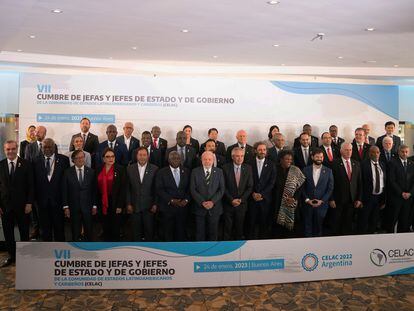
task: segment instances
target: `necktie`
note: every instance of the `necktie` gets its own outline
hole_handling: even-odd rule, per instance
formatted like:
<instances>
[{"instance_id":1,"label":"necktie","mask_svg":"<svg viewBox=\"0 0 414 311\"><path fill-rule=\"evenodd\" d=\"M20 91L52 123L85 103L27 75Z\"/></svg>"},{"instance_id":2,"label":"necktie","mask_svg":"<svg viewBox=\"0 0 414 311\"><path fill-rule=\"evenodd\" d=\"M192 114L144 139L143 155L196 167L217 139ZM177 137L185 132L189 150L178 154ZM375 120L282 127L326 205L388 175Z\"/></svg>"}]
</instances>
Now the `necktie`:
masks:
<instances>
[{"instance_id":1,"label":"necktie","mask_svg":"<svg viewBox=\"0 0 414 311\"><path fill-rule=\"evenodd\" d=\"M236 182L237 187L239 187L240 179L240 169L241 168L237 167L236 168L235 176Z\"/></svg>"},{"instance_id":2,"label":"necktie","mask_svg":"<svg viewBox=\"0 0 414 311\"><path fill-rule=\"evenodd\" d=\"M113 149L113 142L110 142L110 148Z\"/></svg>"},{"instance_id":3,"label":"necktie","mask_svg":"<svg viewBox=\"0 0 414 311\"><path fill-rule=\"evenodd\" d=\"M262 168L262 164L263 166L262 161L258 161L258 176L260 179Z\"/></svg>"},{"instance_id":4,"label":"necktie","mask_svg":"<svg viewBox=\"0 0 414 311\"><path fill-rule=\"evenodd\" d=\"M209 185L210 181L211 175L210 171L206 171L205 180L207 185Z\"/></svg>"},{"instance_id":5,"label":"necktie","mask_svg":"<svg viewBox=\"0 0 414 311\"><path fill-rule=\"evenodd\" d=\"M306 147L304 150L304 160L306 166L308 162L308 157L309 157L308 153L308 149Z\"/></svg>"},{"instance_id":6,"label":"necktie","mask_svg":"<svg viewBox=\"0 0 414 311\"><path fill-rule=\"evenodd\" d=\"M184 164L185 160L185 156L184 147L181 147L180 150L181 160L181 164Z\"/></svg>"},{"instance_id":7,"label":"necktie","mask_svg":"<svg viewBox=\"0 0 414 311\"><path fill-rule=\"evenodd\" d=\"M333 157L332 152L330 147L327 148L327 153L329 161L330 162L334 161L333 160Z\"/></svg>"},{"instance_id":8,"label":"necktie","mask_svg":"<svg viewBox=\"0 0 414 311\"><path fill-rule=\"evenodd\" d=\"M378 166L378 163L374 163L375 167L375 186L374 193L377 194L380 192L380 174Z\"/></svg>"},{"instance_id":9,"label":"necktie","mask_svg":"<svg viewBox=\"0 0 414 311\"><path fill-rule=\"evenodd\" d=\"M42 144L40 141L39 146L40 153L42 153Z\"/></svg>"},{"instance_id":10,"label":"necktie","mask_svg":"<svg viewBox=\"0 0 414 311\"><path fill-rule=\"evenodd\" d=\"M336 145L337 143L337 139L336 136L333 140Z\"/></svg>"},{"instance_id":11,"label":"necktie","mask_svg":"<svg viewBox=\"0 0 414 311\"><path fill-rule=\"evenodd\" d=\"M83 148L85 146L86 142L86 138L87 140L86 135L87 134L83 134Z\"/></svg>"},{"instance_id":12,"label":"necktie","mask_svg":"<svg viewBox=\"0 0 414 311\"><path fill-rule=\"evenodd\" d=\"M363 152L362 145L359 145L359 150L358 150L360 158L362 159L362 154Z\"/></svg>"},{"instance_id":13,"label":"necktie","mask_svg":"<svg viewBox=\"0 0 414 311\"><path fill-rule=\"evenodd\" d=\"M346 167L347 175L350 182L352 178L352 175L350 165L349 160L346 160Z\"/></svg>"},{"instance_id":14,"label":"necktie","mask_svg":"<svg viewBox=\"0 0 414 311\"><path fill-rule=\"evenodd\" d=\"M157 140L158 139L154 138L153 143L154 148L158 148L157 145Z\"/></svg>"},{"instance_id":15,"label":"necktie","mask_svg":"<svg viewBox=\"0 0 414 311\"><path fill-rule=\"evenodd\" d=\"M177 187L179 187L180 179L179 169L177 168L175 169L174 170L174 179Z\"/></svg>"},{"instance_id":16,"label":"necktie","mask_svg":"<svg viewBox=\"0 0 414 311\"><path fill-rule=\"evenodd\" d=\"M81 185L83 184L83 180L82 169L79 168L78 171L78 176L79 184Z\"/></svg>"},{"instance_id":17,"label":"necktie","mask_svg":"<svg viewBox=\"0 0 414 311\"><path fill-rule=\"evenodd\" d=\"M246 146L241 146L241 149L244 149L245 147Z\"/></svg>"},{"instance_id":18,"label":"necktie","mask_svg":"<svg viewBox=\"0 0 414 311\"><path fill-rule=\"evenodd\" d=\"M9 176L11 180L12 179L15 172L15 167L14 162L10 162L10 166L11 165Z\"/></svg>"},{"instance_id":19,"label":"necktie","mask_svg":"<svg viewBox=\"0 0 414 311\"><path fill-rule=\"evenodd\" d=\"M49 177L51 172L50 157L47 157L46 166L47 177L48 175Z\"/></svg>"},{"instance_id":20,"label":"necktie","mask_svg":"<svg viewBox=\"0 0 414 311\"><path fill-rule=\"evenodd\" d=\"M388 163L390 160L390 152L388 151L386 151L386 159Z\"/></svg>"},{"instance_id":21,"label":"necktie","mask_svg":"<svg viewBox=\"0 0 414 311\"><path fill-rule=\"evenodd\" d=\"M407 170L407 161L403 161L403 165L405 173Z\"/></svg>"}]
</instances>

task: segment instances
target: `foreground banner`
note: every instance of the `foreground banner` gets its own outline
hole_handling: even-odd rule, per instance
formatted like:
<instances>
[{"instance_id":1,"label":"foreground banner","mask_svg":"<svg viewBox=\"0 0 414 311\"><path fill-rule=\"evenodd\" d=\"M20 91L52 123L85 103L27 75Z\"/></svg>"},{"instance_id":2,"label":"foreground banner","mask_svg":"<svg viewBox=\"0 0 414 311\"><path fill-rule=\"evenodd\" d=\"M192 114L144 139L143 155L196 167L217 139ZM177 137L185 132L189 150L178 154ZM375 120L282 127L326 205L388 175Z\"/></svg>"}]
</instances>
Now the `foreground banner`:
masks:
<instances>
[{"instance_id":1,"label":"foreground banner","mask_svg":"<svg viewBox=\"0 0 414 311\"><path fill-rule=\"evenodd\" d=\"M414 273L414 235L410 233L399 234L330 237L302 239L238 241L222 242L136 243L106 243L102 242L64 243L53 242L45 243L21 242L17 244L16 289L130 289L153 288L215 287L252 285L308 281Z\"/></svg>"}]
</instances>

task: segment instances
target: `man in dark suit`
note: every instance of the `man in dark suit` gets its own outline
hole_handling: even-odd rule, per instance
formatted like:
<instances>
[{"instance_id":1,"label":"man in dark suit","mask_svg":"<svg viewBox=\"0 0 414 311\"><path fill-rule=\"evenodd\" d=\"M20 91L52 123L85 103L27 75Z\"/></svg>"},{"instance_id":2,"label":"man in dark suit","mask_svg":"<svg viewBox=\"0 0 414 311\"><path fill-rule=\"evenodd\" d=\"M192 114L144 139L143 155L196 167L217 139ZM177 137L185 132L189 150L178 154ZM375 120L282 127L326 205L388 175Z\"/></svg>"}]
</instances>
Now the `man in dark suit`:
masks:
<instances>
[{"instance_id":1,"label":"man in dark suit","mask_svg":"<svg viewBox=\"0 0 414 311\"><path fill-rule=\"evenodd\" d=\"M362 194L362 182L359 162L351 159L352 151L352 144L348 143L343 143L341 147L341 157L334 162L332 166L332 170L334 178L334 189L332 197L329 203L330 207L327 216L329 220L330 233L334 235L345 235L352 234L353 230L353 226L354 210L361 208L362 204L361 200Z\"/></svg>"},{"instance_id":2,"label":"man in dark suit","mask_svg":"<svg viewBox=\"0 0 414 311\"><path fill-rule=\"evenodd\" d=\"M153 144L152 143L151 133L148 131L143 131L142 134L141 138L142 146L146 148L148 150L149 156L149 163L150 163L158 167L158 168L162 168L164 165L164 159L162 155L161 149L155 148ZM137 162L137 152L139 148L138 148L133 151L133 155L131 160L132 164Z\"/></svg>"},{"instance_id":3,"label":"man in dark suit","mask_svg":"<svg viewBox=\"0 0 414 311\"><path fill-rule=\"evenodd\" d=\"M99 144L97 152L95 158L95 167L99 167L103 164L102 159L102 154L105 149L109 147L114 150L116 162L117 163L124 166L128 165L128 151L126 145L116 139L117 135L117 129L115 125L109 125L106 130L107 140Z\"/></svg>"},{"instance_id":4,"label":"man in dark suit","mask_svg":"<svg viewBox=\"0 0 414 311\"><path fill-rule=\"evenodd\" d=\"M186 134L182 131L178 131L176 137L176 145L172 147L167 149L165 162L168 163L168 156L171 151L176 151L180 154L181 160L183 166L186 167L191 170L192 169L198 165L198 161L197 154L195 150L195 149L188 145L186 145Z\"/></svg>"},{"instance_id":5,"label":"man in dark suit","mask_svg":"<svg viewBox=\"0 0 414 311\"><path fill-rule=\"evenodd\" d=\"M386 183L386 168L385 164L379 161L380 153L378 146L371 146L369 150L369 158L361 162L362 190L362 207L359 211L358 218L358 234L364 234L373 233L376 231L380 213L380 210L385 207Z\"/></svg>"},{"instance_id":6,"label":"man in dark suit","mask_svg":"<svg viewBox=\"0 0 414 311\"><path fill-rule=\"evenodd\" d=\"M332 164L336 159L340 157L340 153L338 148L337 148L335 144L332 144L332 138L329 132L324 132L321 137L322 143L320 147L323 153L323 165L329 168L331 168Z\"/></svg>"},{"instance_id":7,"label":"man in dark suit","mask_svg":"<svg viewBox=\"0 0 414 311\"><path fill-rule=\"evenodd\" d=\"M161 213L162 225L164 232L164 241L186 241L186 226L189 204L191 196L189 187L190 183L190 169L181 166L181 158L178 152L173 151L169 153L168 161L170 165L159 170L156 177L156 182L157 204Z\"/></svg>"},{"instance_id":8,"label":"man in dark suit","mask_svg":"<svg viewBox=\"0 0 414 311\"><path fill-rule=\"evenodd\" d=\"M305 237L318 237L323 235L323 224L329 205L329 200L332 194L334 186L334 182L332 170L322 164L324 156L322 149L317 148L313 150L312 158L313 164L304 168L303 173L305 175L306 179L302 192L304 204L303 212L304 218L304 233Z\"/></svg>"},{"instance_id":9,"label":"man in dark suit","mask_svg":"<svg viewBox=\"0 0 414 311\"><path fill-rule=\"evenodd\" d=\"M226 186L223 200L224 210L224 240L240 240L244 239L243 233L245 216L247 209L248 201L253 189L253 179L251 167L250 165L243 163L244 157L244 150L238 147L232 148L232 157L233 161L230 163L226 163L223 167L223 172Z\"/></svg>"},{"instance_id":10,"label":"man in dark suit","mask_svg":"<svg viewBox=\"0 0 414 311\"><path fill-rule=\"evenodd\" d=\"M315 148L319 146L319 141L318 137L312 135L312 129L311 125L307 124L305 124L304 126L303 124L303 129L302 133L306 133L309 135L310 139L310 146L311 148ZM295 138L293 148L297 148L300 147L301 143L301 134L299 137Z\"/></svg>"},{"instance_id":11,"label":"man in dark suit","mask_svg":"<svg viewBox=\"0 0 414 311\"><path fill-rule=\"evenodd\" d=\"M408 159L409 147L405 145L401 145L399 148L399 158L391 161L389 168L389 182L390 190L388 193L390 197L390 201L391 205L388 210L389 214L388 216L391 220L388 232L392 233L395 231L395 227L397 224L397 232L409 232L409 228L411 223L413 208L414 184L414 163Z\"/></svg>"},{"instance_id":12,"label":"man in dark suit","mask_svg":"<svg viewBox=\"0 0 414 311\"><path fill-rule=\"evenodd\" d=\"M140 147L140 141L136 137L132 136L134 130L134 126L132 122L126 122L123 127L124 135L118 136L116 140L126 145L128 153L128 163L130 163L132 159L133 153L133 151Z\"/></svg>"},{"instance_id":13,"label":"man in dark suit","mask_svg":"<svg viewBox=\"0 0 414 311\"><path fill-rule=\"evenodd\" d=\"M238 147L245 149L244 159L244 163L250 163L253 161L254 157L254 150L252 146L248 144L247 143L247 134L245 130L239 130L236 134L237 143L232 145L227 148L226 157L226 161L228 162L232 162L232 158L231 153L233 148Z\"/></svg>"},{"instance_id":14,"label":"man in dark suit","mask_svg":"<svg viewBox=\"0 0 414 311\"><path fill-rule=\"evenodd\" d=\"M47 132L46 128L43 126L37 126L36 129L36 142L31 143L26 146L25 155L25 159L32 163L34 162L37 157L43 154L43 149L42 151L43 146L43 142L46 136Z\"/></svg>"},{"instance_id":15,"label":"man in dark suit","mask_svg":"<svg viewBox=\"0 0 414 311\"><path fill-rule=\"evenodd\" d=\"M62 203L65 217L71 220L72 241L78 242L81 237L81 230L83 227L84 237L85 241L92 241L92 218L97 212L96 178L94 170L86 166L84 152L81 150L75 150L72 154L72 160L75 165L65 170L63 179L62 198Z\"/></svg>"},{"instance_id":16,"label":"man in dark suit","mask_svg":"<svg viewBox=\"0 0 414 311\"><path fill-rule=\"evenodd\" d=\"M81 136L83 139L84 144L82 150L89 152L93 160L95 154L98 150L99 143L98 136L91 133L89 132L91 124L89 119L85 117L81 119L80 124L80 128L81 132L74 135L72 137L70 145L69 151L73 151L76 149L75 148L73 144L74 138Z\"/></svg>"},{"instance_id":17,"label":"man in dark suit","mask_svg":"<svg viewBox=\"0 0 414 311\"><path fill-rule=\"evenodd\" d=\"M369 149L371 145L365 143L365 131L361 128L357 128L355 131L355 138L353 143L352 144L352 156L351 156L353 160L360 162L369 158Z\"/></svg>"},{"instance_id":18,"label":"man in dark suit","mask_svg":"<svg viewBox=\"0 0 414 311\"><path fill-rule=\"evenodd\" d=\"M157 210L157 207L155 197L155 178L158 168L154 165L148 162L149 158L148 149L144 147L139 147L137 153L137 163L127 166L127 173L128 180L127 191L127 212L132 215L132 219L133 235L134 241L141 241L143 236L146 242L154 241L154 216Z\"/></svg>"},{"instance_id":19,"label":"man in dark suit","mask_svg":"<svg viewBox=\"0 0 414 311\"><path fill-rule=\"evenodd\" d=\"M268 149L267 152L268 157L275 165L279 164L280 157L279 156L281 151L287 149L287 147L285 144L286 141L284 135L281 133L275 133L273 137L273 140L274 146Z\"/></svg>"},{"instance_id":20,"label":"man in dark suit","mask_svg":"<svg viewBox=\"0 0 414 311\"><path fill-rule=\"evenodd\" d=\"M365 124L363 125L362 126L363 131L364 129L366 140L365 138L365 143L366 143L372 146L375 145L375 138L374 138L369 135L371 129L369 124Z\"/></svg>"},{"instance_id":21,"label":"man in dark suit","mask_svg":"<svg viewBox=\"0 0 414 311\"><path fill-rule=\"evenodd\" d=\"M207 141L212 140L214 141L216 146L216 150L215 153L220 155L224 157L226 156L226 148L224 143L220 141L218 141L218 130L215 128L210 128L208 131L208 140L201 145L200 148L200 157L205 150L206 152L206 145Z\"/></svg>"},{"instance_id":22,"label":"man in dark suit","mask_svg":"<svg viewBox=\"0 0 414 311\"><path fill-rule=\"evenodd\" d=\"M165 159L165 155L167 148L168 144L167 140L164 139L160 137L161 133L161 130L159 126L153 126L151 131L152 139L152 144L155 149L160 149L162 158L163 160Z\"/></svg>"},{"instance_id":23,"label":"man in dark suit","mask_svg":"<svg viewBox=\"0 0 414 311\"><path fill-rule=\"evenodd\" d=\"M383 138L382 143L383 147L381 151L380 152L380 161L386 164L387 168L388 166L388 165L393 159L397 159L398 157L398 153L395 153L393 150L393 140L392 138L387 136Z\"/></svg>"},{"instance_id":24,"label":"man in dark suit","mask_svg":"<svg viewBox=\"0 0 414 311\"><path fill-rule=\"evenodd\" d=\"M339 151L341 146L341 145L346 141L342 138L338 136L338 127L335 125L331 125L329 128L329 132L331 136L332 140L332 144L334 148L334 145Z\"/></svg>"},{"instance_id":25,"label":"man in dark suit","mask_svg":"<svg viewBox=\"0 0 414 311\"><path fill-rule=\"evenodd\" d=\"M270 214L273 196L272 194L276 179L276 166L271 160L266 158L267 152L266 144L263 142L255 144L256 157L252 164L253 187L251 195L248 202L248 239L255 239L257 238L262 239L269 238L271 221L273 215ZM256 225L258 225L258 234L256 234Z\"/></svg>"},{"instance_id":26,"label":"man in dark suit","mask_svg":"<svg viewBox=\"0 0 414 311\"><path fill-rule=\"evenodd\" d=\"M196 240L199 241L206 241L205 240L216 241L218 237L218 227L220 216L223 211L222 202L221 202L225 189L225 183L223 173L220 168L213 167L213 155L210 151L205 151L202 156L202 166L193 169L191 174L190 189L193 200L195 201L194 212L196 219Z\"/></svg>"},{"instance_id":27,"label":"man in dark suit","mask_svg":"<svg viewBox=\"0 0 414 311\"><path fill-rule=\"evenodd\" d=\"M294 162L297 167L302 170L306 166L310 164L311 164L311 153L312 149L310 146L310 135L304 132L300 136L300 143L299 147L294 148L293 153L294 151Z\"/></svg>"},{"instance_id":28,"label":"man in dark suit","mask_svg":"<svg viewBox=\"0 0 414 311\"><path fill-rule=\"evenodd\" d=\"M380 149L381 151L383 147L382 142L382 141L386 136L391 137L393 140L393 149L392 149L395 153L399 153L399 151L398 151L401 144L401 139L399 136L395 135L394 134L396 124L392 121L387 121L385 124L385 131L386 133L378 138L376 144Z\"/></svg>"},{"instance_id":29,"label":"man in dark suit","mask_svg":"<svg viewBox=\"0 0 414 311\"><path fill-rule=\"evenodd\" d=\"M226 160L224 156L220 154L216 153L216 146L217 146L215 141L211 139L209 139L204 143L205 147L205 151L211 151L213 154L214 159L213 166L216 167L222 168L222 167L226 162Z\"/></svg>"},{"instance_id":30,"label":"man in dark suit","mask_svg":"<svg viewBox=\"0 0 414 311\"><path fill-rule=\"evenodd\" d=\"M65 240L64 235L64 214L62 208L62 187L64 172L70 166L69 159L65 156L56 152L55 143L52 139L46 138L43 143L43 156L39 156L34 163L35 197L38 209L40 229L41 237L43 241L57 241L62 242Z\"/></svg>"},{"instance_id":31,"label":"man in dark suit","mask_svg":"<svg viewBox=\"0 0 414 311\"><path fill-rule=\"evenodd\" d=\"M16 254L16 247L14 231L15 224L17 223L20 235L20 241L29 241L29 235L30 215L34 198L33 171L31 163L17 156L18 142L11 140L5 142L3 146L6 158L0 162L0 213L6 245L9 256L1 265L1 267L8 266L15 262Z\"/></svg>"}]
</instances>

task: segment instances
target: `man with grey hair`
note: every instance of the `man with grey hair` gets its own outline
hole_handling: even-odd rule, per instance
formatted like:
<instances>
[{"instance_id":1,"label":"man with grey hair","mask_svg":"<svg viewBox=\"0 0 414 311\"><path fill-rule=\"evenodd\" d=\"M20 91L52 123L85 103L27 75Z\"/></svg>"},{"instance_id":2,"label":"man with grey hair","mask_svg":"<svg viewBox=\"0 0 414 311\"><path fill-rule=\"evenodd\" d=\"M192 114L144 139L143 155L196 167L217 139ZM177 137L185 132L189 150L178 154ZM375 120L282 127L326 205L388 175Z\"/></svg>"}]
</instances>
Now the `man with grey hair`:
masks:
<instances>
[{"instance_id":1,"label":"man with grey hair","mask_svg":"<svg viewBox=\"0 0 414 311\"><path fill-rule=\"evenodd\" d=\"M133 152L138 148L140 147L140 143L139 139L133 136L132 135L134 131L134 124L131 122L125 122L123 129L124 134L117 137L117 141L118 141L125 144L127 148L128 152L128 163L130 163L134 154Z\"/></svg>"},{"instance_id":2,"label":"man with grey hair","mask_svg":"<svg viewBox=\"0 0 414 311\"><path fill-rule=\"evenodd\" d=\"M382 149L380 153L380 160L388 166L388 165L393 159L398 158L398 154L397 153L393 151L393 139L390 137L387 136L383 138L382 143L383 148Z\"/></svg>"},{"instance_id":3,"label":"man with grey hair","mask_svg":"<svg viewBox=\"0 0 414 311\"><path fill-rule=\"evenodd\" d=\"M279 162L279 155L282 150L287 149L285 136L281 133L277 133L273 136L273 140L274 146L268 149L267 153L268 157L276 166Z\"/></svg>"},{"instance_id":4,"label":"man with grey hair","mask_svg":"<svg viewBox=\"0 0 414 311\"><path fill-rule=\"evenodd\" d=\"M374 138L369 135L370 133L371 128L369 124L364 124L363 123L362 128L364 130L366 137L365 135L366 139L365 142L370 145L372 146L375 145L375 138Z\"/></svg>"},{"instance_id":5,"label":"man with grey hair","mask_svg":"<svg viewBox=\"0 0 414 311\"><path fill-rule=\"evenodd\" d=\"M248 136L246 131L242 129L238 131L237 131L236 135L237 143L236 143L232 145L227 148L226 157L226 161L228 162L232 162L232 156L231 152L233 148L238 147L242 149L244 149L244 163L251 163L254 158L254 150L252 146L248 144L247 143Z\"/></svg>"}]
</instances>

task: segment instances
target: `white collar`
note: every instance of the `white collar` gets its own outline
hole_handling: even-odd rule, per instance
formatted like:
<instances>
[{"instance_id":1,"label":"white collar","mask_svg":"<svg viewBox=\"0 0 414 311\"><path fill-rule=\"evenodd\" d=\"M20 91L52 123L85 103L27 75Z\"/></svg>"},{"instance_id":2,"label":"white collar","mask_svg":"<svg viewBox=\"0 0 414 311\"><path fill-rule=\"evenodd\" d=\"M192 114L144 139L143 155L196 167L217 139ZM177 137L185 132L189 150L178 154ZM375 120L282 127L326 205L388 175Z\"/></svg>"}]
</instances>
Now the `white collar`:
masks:
<instances>
[{"instance_id":1,"label":"white collar","mask_svg":"<svg viewBox=\"0 0 414 311\"><path fill-rule=\"evenodd\" d=\"M55 158L55 154L53 154L49 157L48 157L44 155L44 159L47 160L47 158L51 158L49 159L52 160L52 162L53 162Z\"/></svg>"},{"instance_id":2,"label":"white collar","mask_svg":"<svg viewBox=\"0 0 414 311\"><path fill-rule=\"evenodd\" d=\"M15 165L17 163L18 157L17 157L13 160L7 159L9 166L12 161Z\"/></svg>"},{"instance_id":3,"label":"white collar","mask_svg":"<svg viewBox=\"0 0 414 311\"><path fill-rule=\"evenodd\" d=\"M83 171L85 167L84 164L83 166L79 168L80 167L74 166L77 171L79 170L79 169Z\"/></svg>"}]
</instances>

